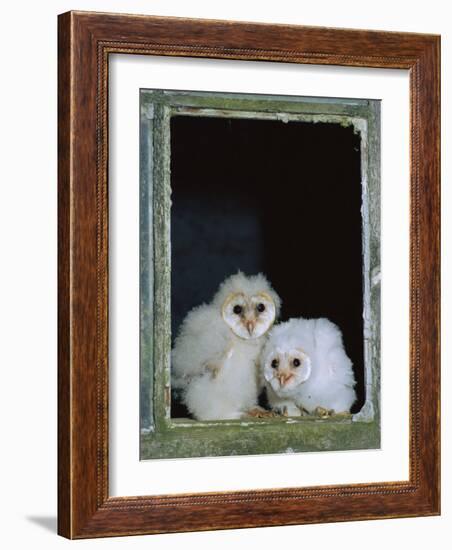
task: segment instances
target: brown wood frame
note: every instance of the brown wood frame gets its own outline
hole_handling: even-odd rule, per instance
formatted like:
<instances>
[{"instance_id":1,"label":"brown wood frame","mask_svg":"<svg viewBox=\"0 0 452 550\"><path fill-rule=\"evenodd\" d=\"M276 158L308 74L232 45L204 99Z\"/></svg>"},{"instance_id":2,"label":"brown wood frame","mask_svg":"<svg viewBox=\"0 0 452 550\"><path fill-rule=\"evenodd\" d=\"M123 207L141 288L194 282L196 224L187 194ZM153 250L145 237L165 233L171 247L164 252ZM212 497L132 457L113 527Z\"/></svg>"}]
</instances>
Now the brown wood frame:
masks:
<instances>
[{"instance_id":1,"label":"brown wood frame","mask_svg":"<svg viewBox=\"0 0 452 550\"><path fill-rule=\"evenodd\" d=\"M77 538L355 520L435 515L440 512L439 329L439 209L440 205L439 112L440 37L431 35L353 30L81 12L69 12L59 16L58 177L59 238L58 397L59 414L58 447L58 532L65 537ZM410 72L411 141L410 304L410 481L203 494L132 497L108 497L108 141L108 60L111 53L141 54L406 69Z\"/></svg>"}]
</instances>

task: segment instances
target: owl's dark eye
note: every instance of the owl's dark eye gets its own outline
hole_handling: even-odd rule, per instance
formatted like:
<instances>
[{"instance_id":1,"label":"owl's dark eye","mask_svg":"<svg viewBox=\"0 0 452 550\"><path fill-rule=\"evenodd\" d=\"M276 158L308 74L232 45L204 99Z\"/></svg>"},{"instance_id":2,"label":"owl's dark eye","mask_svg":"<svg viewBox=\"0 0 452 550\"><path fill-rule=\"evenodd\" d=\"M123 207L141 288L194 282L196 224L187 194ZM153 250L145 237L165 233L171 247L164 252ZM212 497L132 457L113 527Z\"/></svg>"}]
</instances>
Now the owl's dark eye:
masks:
<instances>
[{"instance_id":1,"label":"owl's dark eye","mask_svg":"<svg viewBox=\"0 0 452 550\"><path fill-rule=\"evenodd\" d=\"M233 312L238 315L242 313L242 306L239 305L235 305L233 309Z\"/></svg>"},{"instance_id":2,"label":"owl's dark eye","mask_svg":"<svg viewBox=\"0 0 452 550\"><path fill-rule=\"evenodd\" d=\"M278 367L279 363L277 359L273 359L275 360L272 360L271 364L272 368L276 369Z\"/></svg>"},{"instance_id":3,"label":"owl's dark eye","mask_svg":"<svg viewBox=\"0 0 452 550\"><path fill-rule=\"evenodd\" d=\"M293 366L295 367L299 367L300 365L301 364L299 359L295 358L293 361Z\"/></svg>"},{"instance_id":4,"label":"owl's dark eye","mask_svg":"<svg viewBox=\"0 0 452 550\"><path fill-rule=\"evenodd\" d=\"M257 310L258 312L262 312L266 309L264 304L263 303L259 303L257 306Z\"/></svg>"}]
</instances>

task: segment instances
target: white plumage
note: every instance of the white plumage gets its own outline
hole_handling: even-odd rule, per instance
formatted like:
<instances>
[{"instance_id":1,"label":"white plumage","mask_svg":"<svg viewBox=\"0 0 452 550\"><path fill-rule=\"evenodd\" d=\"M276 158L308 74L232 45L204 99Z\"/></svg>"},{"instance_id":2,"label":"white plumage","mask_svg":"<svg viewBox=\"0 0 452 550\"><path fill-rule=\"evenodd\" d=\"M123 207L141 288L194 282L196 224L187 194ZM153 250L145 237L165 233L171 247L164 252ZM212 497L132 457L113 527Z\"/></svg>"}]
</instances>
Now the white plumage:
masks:
<instances>
[{"instance_id":1,"label":"white plumage","mask_svg":"<svg viewBox=\"0 0 452 550\"><path fill-rule=\"evenodd\" d=\"M263 275L247 276L239 272L224 281L210 304L205 304L191 310L183 321L172 352L172 386L181 390L183 401L192 415L199 420L232 419L241 417L257 406L259 387L259 375L257 361L263 346L266 333L272 325L279 312L280 300Z\"/></svg>"},{"instance_id":2,"label":"white plumage","mask_svg":"<svg viewBox=\"0 0 452 550\"><path fill-rule=\"evenodd\" d=\"M345 352L340 329L328 319L306 319L300 318L290 320L273 328L269 334L268 339L261 356L261 374L267 390L268 401L273 409L284 410L290 416L301 415L304 410L311 414L319 410L333 411L337 414L348 412L357 398L354 389L355 381L351 362Z\"/></svg>"}]
</instances>

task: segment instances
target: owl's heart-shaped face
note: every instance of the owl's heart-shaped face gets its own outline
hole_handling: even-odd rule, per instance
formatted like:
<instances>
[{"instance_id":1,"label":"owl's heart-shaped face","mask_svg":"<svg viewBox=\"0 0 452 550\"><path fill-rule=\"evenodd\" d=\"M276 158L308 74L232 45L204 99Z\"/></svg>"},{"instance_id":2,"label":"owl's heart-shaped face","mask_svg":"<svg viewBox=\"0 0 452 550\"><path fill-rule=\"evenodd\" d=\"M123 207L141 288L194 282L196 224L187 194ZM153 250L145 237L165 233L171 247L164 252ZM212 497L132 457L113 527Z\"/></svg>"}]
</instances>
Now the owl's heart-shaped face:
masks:
<instances>
[{"instance_id":1,"label":"owl's heart-shaped face","mask_svg":"<svg viewBox=\"0 0 452 550\"><path fill-rule=\"evenodd\" d=\"M275 321L276 307L272 297L265 292L261 292L251 296L241 293L230 294L225 301L222 308L222 315L223 319L235 335L243 339L256 339L264 335L271 327Z\"/></svg>"},{"instance_id":2,"label":"owl's heart-shaped face","mask_svg":"<svg viewBox=\"0 0 452 550\"><path fill-rule=\"evenodd\" d=\"M277 395L282 395L289 394L301 384L307 381L311 374L311 361L308 355L300 348L292 349L286 351L276 348L269 353L265 359L264 368L264 375L265 379L271 386Z\"/></svg>"}]
</instances>

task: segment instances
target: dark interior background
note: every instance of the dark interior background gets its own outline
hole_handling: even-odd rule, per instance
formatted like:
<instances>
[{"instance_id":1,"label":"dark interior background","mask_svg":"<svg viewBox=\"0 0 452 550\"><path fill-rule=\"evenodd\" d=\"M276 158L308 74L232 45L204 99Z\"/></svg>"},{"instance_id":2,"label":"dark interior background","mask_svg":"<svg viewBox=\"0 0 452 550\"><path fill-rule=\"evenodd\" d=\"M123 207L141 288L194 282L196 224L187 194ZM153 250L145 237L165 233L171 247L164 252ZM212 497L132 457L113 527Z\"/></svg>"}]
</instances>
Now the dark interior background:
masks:
<instances>
[{"instance_id":1,"label":"dark interior background","mask_svg":"<svg viewBox=\"0 0 452 550\"><path fill-rule=\"evenodd\" d=\"M171 120L171 174L172 196L171 236L172 256L172 330L174 338L184 317L192 307L211 300L219 285L226 277L240 269L247 274L264 273L283 300L281 321L294 317L327 317L342 329L346 351L354 365L358 398L352 412L359 410L364 402L362 243L361 230L360 142L352 127L343 127L338 124L270 121L184 116L174 116ZM173 393L172 417L187 416L187 412Z\"/></svg>"}]
</instances>

